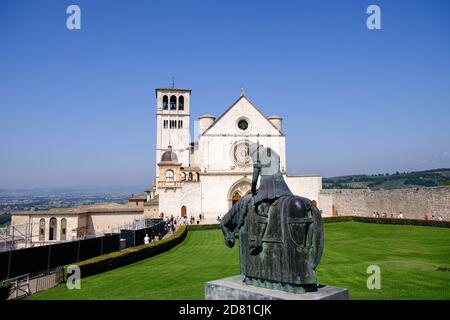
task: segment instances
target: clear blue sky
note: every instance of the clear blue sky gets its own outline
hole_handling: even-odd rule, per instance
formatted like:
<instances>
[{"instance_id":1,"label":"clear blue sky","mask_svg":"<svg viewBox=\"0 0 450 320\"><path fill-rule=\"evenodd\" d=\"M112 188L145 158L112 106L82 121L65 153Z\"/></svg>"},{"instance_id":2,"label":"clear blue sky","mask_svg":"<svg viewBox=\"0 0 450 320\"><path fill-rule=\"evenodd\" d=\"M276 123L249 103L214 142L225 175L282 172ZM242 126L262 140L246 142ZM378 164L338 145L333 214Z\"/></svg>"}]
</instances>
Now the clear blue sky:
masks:
<instances>
[{"instance_id":1,"label":"clear blue sky","mask_svg":"<svg viewBox=\"0 0 450 320\"><path fill-rule=\"evenodd\" d=\"M450 166L450 1L263 1L259 0L183 1L84 1L1 0L0 5L0 188L20 188L98 185L150 185L154 169L155 125L155 87L169 86L174 75L177 86L192 88L192 120L204 113L219 115L236 99L243 84L248 96L268 115L276 113L284 117L284 127L287 138L288 171L292 173L318 173L324 176L418 170ZM382 12L382 30L371 31L366 28L366 9L369 4L379 4ZM81 7L82 30L69 31L66 27L66 7L74 3Z\"/></svg>"}]
</instances>

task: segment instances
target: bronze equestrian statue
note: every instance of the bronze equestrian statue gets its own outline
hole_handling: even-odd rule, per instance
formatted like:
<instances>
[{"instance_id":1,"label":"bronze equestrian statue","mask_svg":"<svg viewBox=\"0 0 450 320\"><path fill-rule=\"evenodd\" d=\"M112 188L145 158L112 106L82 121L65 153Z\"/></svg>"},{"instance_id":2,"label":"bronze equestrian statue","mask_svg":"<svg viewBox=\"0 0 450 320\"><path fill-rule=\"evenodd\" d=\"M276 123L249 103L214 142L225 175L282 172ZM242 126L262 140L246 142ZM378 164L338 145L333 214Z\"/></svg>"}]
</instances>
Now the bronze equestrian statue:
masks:
<instances>
[{"instance_id":1,"label":"bronze equestrian statue","mask_svg":"<svg viewBox=\"0 0 450 320\"><path fill-rule=\"evenodd\" d=\"M229 211L221 221L221 226L224 236L226 245L230 248L234 246L236 233L239 232L239 247L241 270L245 284L297 293L317 291L317 280L315 270L320 260L323 250L323 225L320 210L308 199L293 195L283 178L280 169L280 157L276 152L257 143L249 145L249 153L253 161L253 173L251 193L241 198ZM256 184L260 180L258 190Z\"/></svg>"}]
</instances>

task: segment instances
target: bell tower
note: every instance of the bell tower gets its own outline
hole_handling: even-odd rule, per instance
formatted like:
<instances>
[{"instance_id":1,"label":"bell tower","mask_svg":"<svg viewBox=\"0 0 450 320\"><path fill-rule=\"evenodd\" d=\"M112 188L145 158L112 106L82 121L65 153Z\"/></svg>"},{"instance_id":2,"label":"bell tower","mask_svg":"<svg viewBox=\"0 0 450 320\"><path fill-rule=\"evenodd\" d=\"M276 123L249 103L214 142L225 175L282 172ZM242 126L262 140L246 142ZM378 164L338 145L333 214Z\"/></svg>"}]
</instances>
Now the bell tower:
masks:
<instances>
[{"instance_id":1,"label":"bell tower","mask_svg":"<svg viewBox=\"0 0 450 320\"><path fill-rule=\"evenodd\" d=\"M161 160L161 156L167 149L170 144L173 151L177 154L179 163L183 166L189 166L190 148L190 102L191 90L187 89L175 88L174 86L171 88L159 88L155 89L156 97L156 126L157 130L156 135L156 159L155 176L157 181L159 181L159 171L158 164Z\"/></svg>"}]
</instances>

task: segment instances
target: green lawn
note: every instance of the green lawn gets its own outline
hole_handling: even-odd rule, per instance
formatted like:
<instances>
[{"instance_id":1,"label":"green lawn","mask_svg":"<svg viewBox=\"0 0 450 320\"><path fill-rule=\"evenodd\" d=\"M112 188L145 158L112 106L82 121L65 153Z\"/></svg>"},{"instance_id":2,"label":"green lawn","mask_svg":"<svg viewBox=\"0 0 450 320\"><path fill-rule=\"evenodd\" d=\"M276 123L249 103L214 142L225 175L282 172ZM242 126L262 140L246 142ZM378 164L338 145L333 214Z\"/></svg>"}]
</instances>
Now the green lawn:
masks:
<instances>
[{"instance_id":1,"label":"green lawn","mask_svg":"<svg viewBox=\"0 0 450 320\"><path fill-rule=\"evenodd\" d=\"M446 228L369 224L355 222L325 223L325 246L324 255L318 269L318 278L320 283L349 288L350 299L450 299L450 272L437 271L437 267L450 266L450 229ZM81 290L68 290L64 285L33 295L28 299L204 299L204 282L238 274L239 270L238 248L228 249L224 244L220 230L191 231L183 243L170 251L125 267L82 279ZM373 264L381 267L381 290L368 290L366 286L367 275L366 268Z\"/></svg>"}]
</instances>

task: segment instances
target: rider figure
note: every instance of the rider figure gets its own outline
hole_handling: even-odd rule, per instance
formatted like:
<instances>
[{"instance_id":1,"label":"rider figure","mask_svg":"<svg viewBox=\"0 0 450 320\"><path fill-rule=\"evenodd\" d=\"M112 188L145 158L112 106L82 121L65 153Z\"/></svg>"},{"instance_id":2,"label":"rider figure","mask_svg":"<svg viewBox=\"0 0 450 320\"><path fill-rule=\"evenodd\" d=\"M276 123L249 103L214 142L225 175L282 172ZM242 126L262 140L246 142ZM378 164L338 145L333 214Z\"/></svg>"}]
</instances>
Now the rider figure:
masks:
<instances>
[{"instance_id":1,"label":"rider figure","mask_svg":"<svg viewBox=\"0 0 450 320\"><path fill-rule=\"evenodd\" d=\"M280 156L270 148L266 148L258 143L250 145L249 149L249 153L253 161L253 173L251 190L253 197L253 203L255 212L265 223L260 226L258 234L253 243L255 249L259 250L262 246L262 240L267 224L270 206L277 199L283 196L291 196L293 195L286 183L280 171ZM260 177L259 189L256 188L259 177Z\"/></svg>"},{"instance_id":2,"label":"rider figure","mask_svg":"<svg viewBox=\"0 0 450 320\"><path fill-rule=\"evenodd\" d=\"M291 196L293 195L286 183L280 171L280 156L270 148L266 148L258 143L250 145L250 155L253 161L253 174L251 190L253 197L253 202L256 210L260 204L265 202L270 204L281 196ZM260 178L260 182L258 190L256 188L259 176ZM267 216L267 213L262 212L259 214Z\"/></svg>"},{"instance_id":3,"label":"rider figure","mask_svg":"<svg viewBox=\"0 0 450 320\"><path fill-rule=\"evenodd\" d=\"M256 214L263 220L267 221L270 205L277 199L282 196L291 196L293 195L283 178L280 169L280 158L278 154L269 148L266 148L258 143L252 143L249 147L249 154L253 162L253 173L251 189L251 195L247 195L241 198L238 202L233 205L225 219L221 221L221 225L225 226L229 224L233 218L237 215L236 224L232 229L239 229L244 223L247 212L248 204L252 203ZM226 244L231 248L234 244L234 235L227 227L223 227ZM253 248L260 248L262 244L262 238L266 227L262 227L253 243ZM256 189L259 177L260 179L259 189Z\"/></svg>"}]
</instances>

